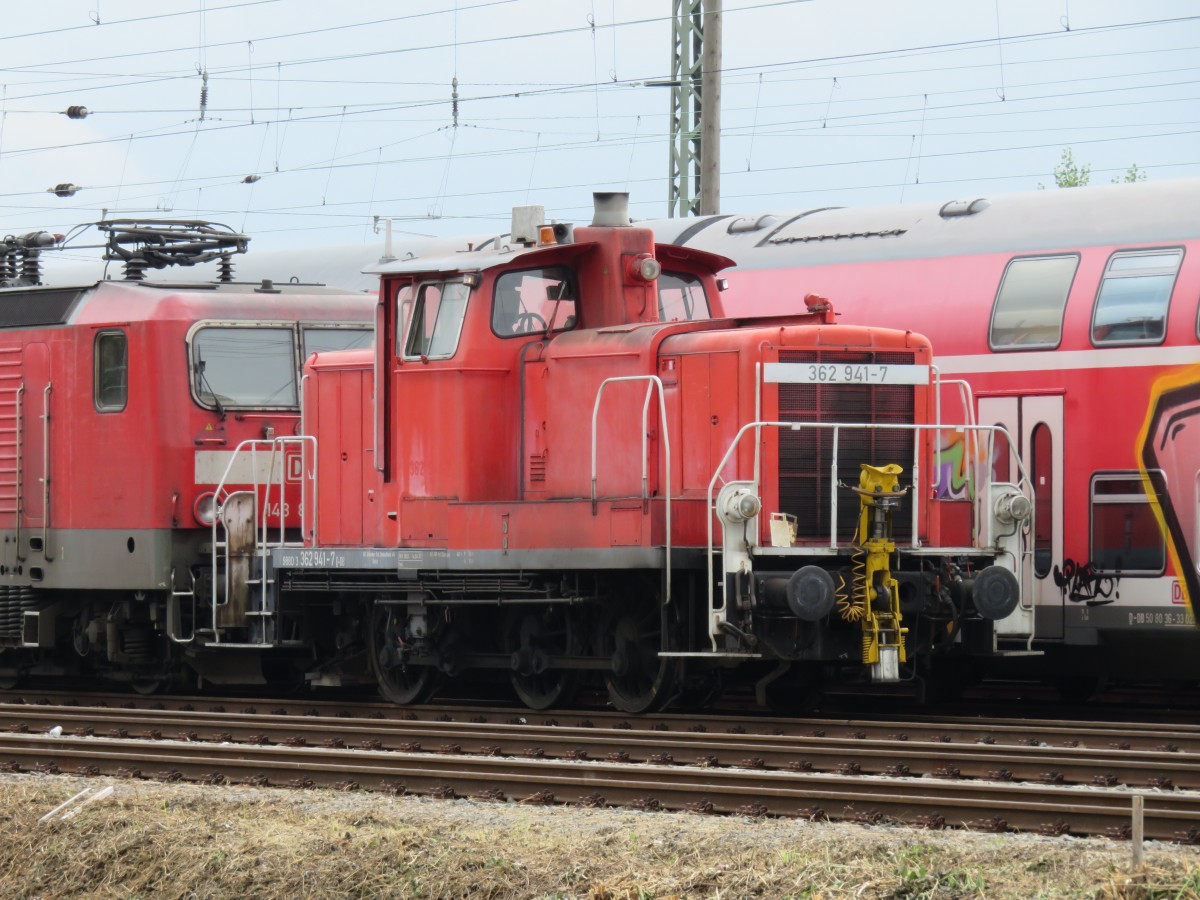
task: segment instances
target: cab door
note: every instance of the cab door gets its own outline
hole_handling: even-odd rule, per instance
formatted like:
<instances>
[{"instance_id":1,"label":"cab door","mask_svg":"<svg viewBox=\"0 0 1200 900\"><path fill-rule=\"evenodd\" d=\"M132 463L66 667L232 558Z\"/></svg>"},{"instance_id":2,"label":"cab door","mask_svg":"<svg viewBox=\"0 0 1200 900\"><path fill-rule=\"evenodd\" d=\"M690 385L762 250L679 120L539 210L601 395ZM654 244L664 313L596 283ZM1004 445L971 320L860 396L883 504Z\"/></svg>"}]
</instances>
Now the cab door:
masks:
<instances>
[{"instance_id":1,"label":"cab door","mask_svg":"<svg viewBox=\"0 0 1200 900\"><path fill-rule=\"evenodd\" d=\"M978 401L978 420L981 425L1000 425L1006 428L1013 442L1009 451L1020 463L1032 484L1034 505L1032 585L1028 586L1036 607L1036 632L1040 637L1061 639L1064 634L1064 598L1053 576L1055 569L1062 570L1064 553L1063 532L1063 483L1064 477L1063 396L1051 395L981 396ZM992 462L997 468L1009 464L1009 480L1018 480L1018 468L1011 459Z\"/></svg>"}]
</instances>

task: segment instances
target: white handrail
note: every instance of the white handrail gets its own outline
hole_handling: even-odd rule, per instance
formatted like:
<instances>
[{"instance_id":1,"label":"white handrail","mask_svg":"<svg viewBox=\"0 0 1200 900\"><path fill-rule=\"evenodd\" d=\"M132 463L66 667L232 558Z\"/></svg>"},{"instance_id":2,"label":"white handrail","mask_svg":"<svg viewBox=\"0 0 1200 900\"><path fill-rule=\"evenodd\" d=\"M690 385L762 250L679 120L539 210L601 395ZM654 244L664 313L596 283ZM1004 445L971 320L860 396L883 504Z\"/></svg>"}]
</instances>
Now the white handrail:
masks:
<instances>
[{"instance_id":1,"label":"white handrail","mask_svg":"<svg viewBox=\"0 0 1200 900\"><path fill-rule=\"evenodd\" d=\"M50 489L51 475L50 426L51 414L50 409L52 386L48 382L43 391L44 403L43 426L43 469L42 476L43 486L42 551L44 559L48 562L53 560L48 539L48 534L50 515Z\"/></svg>"},{"instance_id":2,"label":"white handrail","mask_svg":"<svg viewBox=\"0 0 1200 900\"><path fill-rule=\"evenodd\" d=\"M250 485L257 502L260 486L263 490L262 509L254 524L256 539L256 554L261 559L260 611L266 611L268 582L266 575L269 550L275 547L304 546L305 534L314 534L317 517L317 500L316 437L303 435L244 440L232 452L214 492L215 511L211 528L212 536L210 554L213 577L211 599L213 622L214 643L220 643L220 629L217 623L218 597L216 574L217 568L218 526L222 525L221 508L227 495L227 483L238 457L248 451L250 458ZM286 517L284 509L286 491L288 448L293 446L299 449L300 530L302 539L299 544L286 541ZM270 541L269 527L270 498L276 483L276 464L278 460L279 538L275 543ZM266 484L259 484L258 452L260 447L271 450ZM223 584L228 598L230 571L226 565ZM312 504L304 502L309 498L305 487L311 482ZM314 465L310 470L308 464L310 448Z\"/></svg>"},{"instance_id":3,"label":"white handrail","mask_svg":"<svg viewBox=\"0 0 1200 900\"><path fill-rule=\"evenodd\" d=\"M756 422L744 424L736 434L719 462L709 483L706 491L707 527L707 576L708 598L708 623L712 650L717 651L716 637L712 632L713 613L717 611L714 602L715 589L714 580L714 558L713 521L715 513L713 498L713 491L716 483L721 477L722 472L743 436L750 430L755 430L756 445L762 428L767 427L775 427L798 431L802 426L798 423L774 422ZM756 471L756 477L753 482L755 495L761 497L761 491ZM721 610L728 608L723 596Z\"/></svg>"},{"instance_id":4,"label":"white handrail","mask_svg":"<svg viewBox=\"0 0 1200 900\"><path fill-rule=\"evenodd\" d=\"M644 505L649 503L648 478L648 438L647 427L651 392L656 390L659 403L661 436L665 463L665 569L664 604L671 603L672 533L671 506L671 478L672 462L668 426L666 416L664 389L661 379L655 375L636 375L607 378L599 386L593 408L591 428L591 466L590 477L592 509L595 513L597 498L597 427L599 410L604 391L609 384L624 382L647 382L642 414L642 499Z\"/></svg>"},{"instance_id":5,"label":"white handrail","mask_svg":"<svg viewBox=\"0 0 1200 900\"><path fill-rule=\"evenodd\" d=\"M716 651L716 637L710 632L714 612L728 608L724 597L720 607L715 606L715 568L714 519L716 515L713 498L714 490L722 472L744 435L752 429L758 435L762 428L771 427L800 431L808 428L832 430L829 497L830 519L830 549L837 548L838 472L838 454L841 430L909 431L913 433L914 448L911 483L913 497L912 548L920 548L919 518L920 502L920 446L922 433L943 431L946 427L941 424L789 422L758 421L747 423L740 428L716 467L707 489L707 526L708 596L710 639ZM978 515L972 539L976 547L991 547L994 539L991 524L992 516ZM972 437L981 432L988 433L989 449L997 431L1008 432L1002 426L972 425L956 426ZM974 466L988 465L985 476L975 481L987 489L976 492L987 497L992 482L990 452L985 464L973 461ZM1031 484L1018 458L1020 477L1018 487L1031 492ZM979 530L982 517L987 519L986 541L981 542ZM760 474L756 472L752 485L756 495L761 496Z\"/></svg>"}]
</instances>

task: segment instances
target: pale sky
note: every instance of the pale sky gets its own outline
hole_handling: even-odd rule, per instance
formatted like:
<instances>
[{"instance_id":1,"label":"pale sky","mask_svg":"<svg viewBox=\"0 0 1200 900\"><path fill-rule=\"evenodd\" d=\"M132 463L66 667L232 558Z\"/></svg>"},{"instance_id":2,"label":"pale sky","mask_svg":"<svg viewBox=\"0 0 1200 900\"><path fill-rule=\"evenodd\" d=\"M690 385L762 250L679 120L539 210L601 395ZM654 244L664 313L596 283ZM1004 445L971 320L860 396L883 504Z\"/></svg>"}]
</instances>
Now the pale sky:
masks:
<instances>
[{"instance_id":1,"label":"pale sky","mask_svg":"<svg viewBox=\"0 0 1200 900\"><path fill-rule=\"evenodd\" d=\"M6 3L0 26L0 232L59 231L102 217L208 218L251 234L257 248L372 242L372 216L394 216L398 234L447 235L507 230L512 205L541 204L558 220L587 221L593 190L628 190L635 217L663 217L667 212L669 89L646 84L670 75L672 3L625 0L407 0L403 3L297 0L57 0L51 3ZM917 0L908 4L875 0L724 1L722 212L984 197L1049 185L1064 146L1093 168L1092 183L1105 183L1135 162L1153 181L1200 175L1200 4L1192 0ZM47 193L60 182L81 186L71 198ZM81 121L62 114L72 104L91 110ZM455 128L450 99L455 76L460 97ZM200 120L203 72L208 74L207 106Z\"/></svg>"}]
</instances>

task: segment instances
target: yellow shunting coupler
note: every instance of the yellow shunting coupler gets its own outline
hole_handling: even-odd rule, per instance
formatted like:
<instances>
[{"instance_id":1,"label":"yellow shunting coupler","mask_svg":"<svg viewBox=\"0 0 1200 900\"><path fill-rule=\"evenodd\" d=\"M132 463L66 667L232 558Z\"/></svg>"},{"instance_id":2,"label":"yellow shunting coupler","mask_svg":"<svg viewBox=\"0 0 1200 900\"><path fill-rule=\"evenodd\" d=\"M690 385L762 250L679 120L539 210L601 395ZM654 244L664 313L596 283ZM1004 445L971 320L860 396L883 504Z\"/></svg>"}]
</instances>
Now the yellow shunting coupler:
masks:
<instances>
[{"instance_id":1,"label":"yellow shunting coupler","mask_svg":"<svg viewBox=\"0 0 1200 900\"><path fill-rule=\"evenodd\" d=\"M906 661L904 639L907 629L901 626L899 587L890 570L890 560L895 551L893 538L893 516L907 490L899 488L898 480L903 468L895 463L879 467L862 464L858 486L851 489L859 496L860 510L851 580L848 593L844 582L838 593L838 610L844 620L860 623L862 630L862 663L873 666L873 679L883 681L897 680L899 664Z\"/></svg>"}]
</instances>

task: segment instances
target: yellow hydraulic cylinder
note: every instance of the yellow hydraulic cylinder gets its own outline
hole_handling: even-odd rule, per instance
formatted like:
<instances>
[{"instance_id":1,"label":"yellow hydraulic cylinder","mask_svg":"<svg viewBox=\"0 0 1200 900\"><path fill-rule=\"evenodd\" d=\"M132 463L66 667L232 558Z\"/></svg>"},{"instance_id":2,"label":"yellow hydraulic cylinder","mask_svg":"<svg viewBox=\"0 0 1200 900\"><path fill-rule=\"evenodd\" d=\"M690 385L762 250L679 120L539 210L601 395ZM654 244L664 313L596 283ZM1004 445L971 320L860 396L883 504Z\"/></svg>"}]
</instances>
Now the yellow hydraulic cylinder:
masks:
<instances>
[{"instance_id":1,"label":"yellow hydraulic cylinder","mask_svg":"<svg viewBox=\"0 0 1200 900\"><path fill-rule=\"evenodd\" d=\"M860 512L856 543L865 557L859 556L855 566L855 613L851 618L860 622L862 630L862 660L864 664L880 663L881 648L896 648L898 662L906 661L904 639L907 629L902 627L899 600L899 585L890 570L891 559L895 551L892 524L893 513L906 491L899 488L900 465L890 464L880 467L862 464L859 485L853 489L860 499Z\"/></svg>"}]
</instances>

